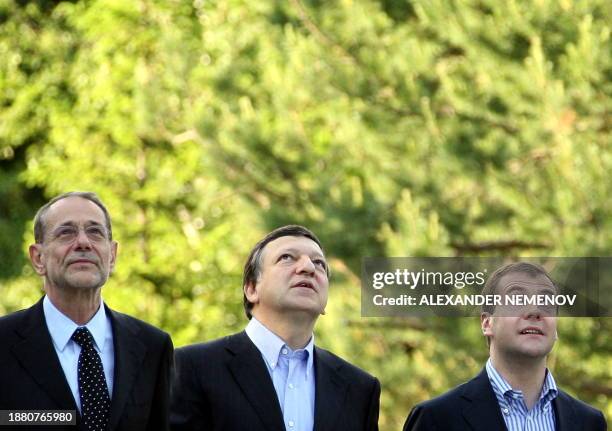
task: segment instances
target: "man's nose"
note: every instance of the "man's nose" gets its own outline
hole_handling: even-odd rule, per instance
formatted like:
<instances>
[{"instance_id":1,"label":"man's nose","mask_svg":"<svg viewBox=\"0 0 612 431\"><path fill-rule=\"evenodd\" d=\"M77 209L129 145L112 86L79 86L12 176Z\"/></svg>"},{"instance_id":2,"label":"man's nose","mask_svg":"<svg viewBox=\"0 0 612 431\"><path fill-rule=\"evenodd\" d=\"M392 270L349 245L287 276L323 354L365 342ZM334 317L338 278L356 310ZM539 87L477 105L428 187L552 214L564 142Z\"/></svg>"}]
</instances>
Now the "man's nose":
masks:
<instances>
[{"instance_id":1,"label":"man's nose","mask_svg":"<svg viewBox=\"0 0 612 431\"><path fill-rule=\"evenodd\" d=\"M84 229L79 228L78 231L76 239L76 243L77 249L90 249L91 247L91 241Z\"/></svg>"},{"instance_id":2,"label":"man's nose","mask_svg":"<svg viewBox=\"0 0 612 431\"><path fill-rule=\"evenodd\" d=\"M301 256L298 261L297 272L299 273L303 273L314 274L316 269L314 264L310 258L311 257L305 256Z\"/></svg>"},{"instance_id":3,"label":"man's nose","mask_svg":"<svg viewBox=\"0 0 612 431\"><path fill-rule=\"evenodd\" d=\"M524 319L531 320L540 320L542 317L542 311L535 305L529 305L527 306L526 306L522 313Z\"/></svg>"}]
</instances>

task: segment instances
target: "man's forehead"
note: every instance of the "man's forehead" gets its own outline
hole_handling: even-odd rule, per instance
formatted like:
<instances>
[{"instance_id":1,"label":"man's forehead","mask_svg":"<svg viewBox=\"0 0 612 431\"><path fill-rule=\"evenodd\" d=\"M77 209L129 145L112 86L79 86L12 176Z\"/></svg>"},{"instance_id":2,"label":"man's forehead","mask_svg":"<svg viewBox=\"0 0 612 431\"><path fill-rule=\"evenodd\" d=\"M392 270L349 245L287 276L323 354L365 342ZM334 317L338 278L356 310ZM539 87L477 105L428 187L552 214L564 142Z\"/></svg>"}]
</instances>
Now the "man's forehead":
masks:
<instances>
[{"instance_id":1,"label":"man's forehead","mask_svg":"<svg viewBox=\"0 0 612 431\"><path fill-rule=\"evenodd\" d=\"M263 248L262 253L267 254L271 252L277 252L282 250L297 249L313 254L318 254L324 256L323 252L318 244L310 238L302 236L282 236L271 241Z\"/></svg>"},{"instance_id":2,"label":"man's forehead","mask_svg":"<svg viewBox=\"0 0 612 431\"><path fill-rule=\"evenodd\" d=\"M64 223L93 222L101 224L105 224L105 218L102 209L92 201L76 196L72 196L60 200L52 204L49 208L45 216L45 222L48 226L64 224Z\"/></svg>"},{"instance_id":3,"label":"man's forehead","mask_svg":"<svg viewBox=\"0 0 612 431\"><path fill-rule=\"evenodd\" d=\"M553 284L549 278L543 274L531 274L523 272L512 272L507 274L506 274L499 279L498 286L498 290L502 292L515 288L527 290L535 290L550 289L554 290L555 288Z\"/></svg>"}]
</instances>

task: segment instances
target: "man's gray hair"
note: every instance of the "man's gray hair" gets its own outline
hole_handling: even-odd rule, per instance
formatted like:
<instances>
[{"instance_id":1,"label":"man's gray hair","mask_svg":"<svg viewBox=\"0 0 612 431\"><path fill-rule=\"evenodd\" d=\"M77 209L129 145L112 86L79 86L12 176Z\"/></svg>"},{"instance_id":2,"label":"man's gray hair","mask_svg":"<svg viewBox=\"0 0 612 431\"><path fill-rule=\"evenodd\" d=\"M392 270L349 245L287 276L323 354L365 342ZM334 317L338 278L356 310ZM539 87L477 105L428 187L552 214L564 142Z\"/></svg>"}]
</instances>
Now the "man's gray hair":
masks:
<instances>
[{"instance_id":1,"label":"man's gray hair","mask_svg":"<svg viewBox=\"0 0 612 431\"><path fill-rule=\"evenodd\" d=\"M90 201L96 204L102 211L104 215L106 228L108 232L109 240L112 240L112 234L111 219L108 210L96 194L92 192L73 191L71 192L63 193L53 198L39 209L34 219L34 234L35 242L39 244L43 244L45 233L45 216L50 207L55 203L63 199L71 197L79 197Z\"/></svg>"}]
</instances>

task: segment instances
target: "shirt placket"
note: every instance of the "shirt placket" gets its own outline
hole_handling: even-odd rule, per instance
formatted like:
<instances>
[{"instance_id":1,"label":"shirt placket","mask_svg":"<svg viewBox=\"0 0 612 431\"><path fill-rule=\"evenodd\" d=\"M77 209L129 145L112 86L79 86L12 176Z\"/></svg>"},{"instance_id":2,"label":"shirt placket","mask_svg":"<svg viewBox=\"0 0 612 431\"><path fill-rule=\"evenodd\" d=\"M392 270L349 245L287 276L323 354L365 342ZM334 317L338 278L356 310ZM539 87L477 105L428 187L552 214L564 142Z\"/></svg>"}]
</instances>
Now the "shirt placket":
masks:
<instances>
[{"instance_id":1,"label":"shirt placket","mask_svg":"<svg viewBox=\"0 0 612 431\"><path fill-rule=\"evenodd\" d=\"M527 412L526 406L523 401L522 395L512 391L506 393L504 398L507 403L506 407L501 409L508 418L506 421L508 425L509 431L524 431L526 422Z\"/></svg>"},{"instance_id":2,"label":"shirt placket","mask_svg":"<svg viewBox=\"0 0 612 431\"><path fill-rule=\"evenodd\" d=\"M286 416L286 408L287 404L286 395L286 383L288 380L289 364L289 360L286 352L286 348L283 347L279 355L277 362L276 367L274 371L277 376L277 384L275 384L281 407L282 412L284 417Z\"/></svg>"},{"instance_id":3,"label":"shirt placket","mask_svg":"<svg viewBox=\"0 0 612 431\"><path fill-rule=\"evenodd\" d=\"M286 421L287 430L293 430L298 429L299 423L299 412L297 411L299 404L297 392L299 383L298 379L299 372L298 368L300 359L296 356L296 351L288 354L288 372L285 390L285 407L287 422Z\"/></svg>"}]
</instances>

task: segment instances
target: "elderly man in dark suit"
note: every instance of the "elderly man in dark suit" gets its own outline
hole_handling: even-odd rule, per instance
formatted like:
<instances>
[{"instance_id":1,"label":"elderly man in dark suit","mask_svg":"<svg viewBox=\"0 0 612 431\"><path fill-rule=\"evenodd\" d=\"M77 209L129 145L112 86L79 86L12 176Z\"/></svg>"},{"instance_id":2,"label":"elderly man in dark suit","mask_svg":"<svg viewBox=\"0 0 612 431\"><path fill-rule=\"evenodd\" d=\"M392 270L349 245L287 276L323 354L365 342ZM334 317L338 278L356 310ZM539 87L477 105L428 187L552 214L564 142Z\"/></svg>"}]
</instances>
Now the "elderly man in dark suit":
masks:
<instances>
[{"instance_id":1,"label":"elderly man in dark suit","mask_svg":"<svg viewBox=\"0 0 612 431\"><path fill-rule=\"evenodd\" d=\"M485 367L475 378L436 398L422 403L413 408L404 426L404 431L505 431L603 431L608 428L601 412L572 397L557 387L555 380L546 366L546 359L557 338L556 323L556 308L548 306L508 306L503 304L496 306L485 305L481 317L481 327L489 345L490 357ZM505 265L491 275L482 292L486 295L550 295L557 293L557 287L545 271L539 266L524 262Z\"/></svg>"},{"instance_id":2,"label":"elderly man in dark suit","mask_svg":"<svg viewBox=\"0 0 612 431\"><path fill-rule=\"evenodd\" d=\"M40 209L35 219L35 243L28 249L35 272L44 278L45 296L31 308L0 318L0 409L13 411L34 410L44 411L71 410L76 412L76 425L14 426L18 430L29 429L115 431L168 430L169 388L173 349L170 337L157 328L108 308L101 299L101 290L114 267L118 244L113 240L110 217L106 208L95 194L87 192L70 192L54 198Z\"/></svg>"},{"instance_id":3,"label":"elderly man in dark suit","mask_svg":"<svg viewBox=\"0 0 612 431\"><path fill-rule=\"evenodd\" d=\"M176 374L172 388L171 426L172 430L253 431L337 431L377 431L380 389L378 380L331 353L314 345L313 329L318 316L324 313L328 295L328 268L321 244L314 234L304 227L291 225L280 228L268 234L252 250L245 266L243 284L245 312L250 321L244 331L212 342L185 347L176 351Z\"/></svg>"}]
</instances>

